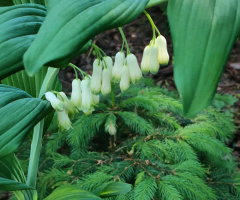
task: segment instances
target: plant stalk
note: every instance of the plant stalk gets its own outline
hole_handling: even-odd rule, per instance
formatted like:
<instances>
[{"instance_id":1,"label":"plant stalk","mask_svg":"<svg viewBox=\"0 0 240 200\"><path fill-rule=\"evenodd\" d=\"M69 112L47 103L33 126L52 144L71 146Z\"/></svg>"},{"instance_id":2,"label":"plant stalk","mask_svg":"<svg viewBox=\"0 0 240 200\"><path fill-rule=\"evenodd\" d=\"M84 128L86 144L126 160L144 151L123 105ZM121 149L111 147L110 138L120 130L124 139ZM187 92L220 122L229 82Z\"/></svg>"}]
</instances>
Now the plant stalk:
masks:
<instances>
[{"instance_id":1,"label":"plant stalk","mask_svg":"<svg viewBox=\"0 0 240 200\"><path fill-rule=\"evenodd\" d=\"M34 128L33 138L32 140L30 157L29 164L27 181L27 185L28 185L34 188L36 187L37 176L39 160L42 144L42 140L44 123L44 119L43 118Z\"/></svg>"}]
</instances>

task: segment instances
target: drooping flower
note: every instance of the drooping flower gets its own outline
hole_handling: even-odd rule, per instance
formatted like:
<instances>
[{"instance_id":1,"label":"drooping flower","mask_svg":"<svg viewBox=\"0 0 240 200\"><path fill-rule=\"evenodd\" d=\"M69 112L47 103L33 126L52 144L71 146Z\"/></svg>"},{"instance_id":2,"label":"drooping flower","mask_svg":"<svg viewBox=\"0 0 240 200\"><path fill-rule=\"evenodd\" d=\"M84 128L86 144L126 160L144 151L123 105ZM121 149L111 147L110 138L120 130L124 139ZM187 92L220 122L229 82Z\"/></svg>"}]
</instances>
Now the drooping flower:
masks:
<instances>
[{"instance_id":1,"label":"drooping flower","mask_svg":"<svg viewBox=\"0 0 240 200\"><path fill-rule=\"evenodd\" d=\"M46 99L50 102L52 106L56 111L60 112L64 110L64 106L62 101L61 101L51 92L46 92L45 95Z\"/></svg>"},{"instance_id":2,"label":"drooping flower","mask_svg":"<svg viewBox=\"0 0 240 200\"><path fill-rule=\"evenodd\" d=\"M169 55L167 49L167 43L165 37L161 35L162 36L158 36L156 40L156 45L158 49L158 60L161 65L167 65L169 61Z\"/></svg>"},{"instance_id":3,"label":"drooping flower","mask_svg":"<svg viewBox=\"0 0 240 200\"><path fill-rule=\"evenodd\" d=\"M102 75L102 79L101 92L104 95L106 95L110 93L111 91L111 72L110 68L104 68Z\"/></svg>"},{"instance_id":4,"label":"drooping flower","mask_svg":"<svg viewBox=\"0 0 240 200\"><path fill-rule=\"evenodd\" d=\"M71 128L73 128L72 124L69 118L66 110L64 109L63 111L59 112L57 110L57 116L59 131L63 131L68 130Z\"/></svg>"},{"instance_id":5,"label":"drooping flower","mask_svg":"<svg viewBox=\"0 0 240 200\"><path fill-rule=\"evenodd\" d=\"M152 74L156 74L158 71L160 66L158 60L158 49L156 45L150 45L149 48L149 67L150 71Z\"/></svg>"},{"instance_id":6,"label":"drooping flower","mask_svg":"<svg viewBox=\"0 0 240 200\"><path fill-rule=\"evenodd\" d=\"M83 80L82 81L81 85L82 93L82 105L81 110L84 112L88 111L94 104L93 101L93 97L90 86L91 80L87 77Z\"/></svg>"},{"instance_id":7,"label":"drooping flower","mask_svg":"<svg viewBox=\"0 0 240 200\"><path fill-rule=\"evenodd\" d=\"M137 60L136 56L133 54L128 54L126 60L127 58L127 64L129 68L130 78L132 83L135 84L142 78L142 73Z\"/></svg>"},{"instance_id":8,"label":"drooping flower","mask_svg":"<svg viewBox=\"0 0 240 200\"><path fill-rule=\"evenodd\" d=\"M94 107L91 107L91 108L83 113L87 116L91 115L94 110L95 110Z\"/></svg>"},{"instance_id":9,"label":"drooping flower","mask_svg":"<svg viewBox=\"0 0 240 200\"><path fill-rule=\"evenodd\" d=\"M74 79L72 83L72 88L71 101L70 101L72 105L78 109L79 110L81 110L82 100L81 84L81 80L79 79Z\"/></svg>"},{"instance_id":10,"label":"drooping flower","mask_svg":"<svg viewBox=\"0 0 240 200\"><path fill-rule=\"evenodd\" d=\"M150 70L149 62L150 56L150 47L148 46L146 46L144 50L142 59L141 64L141 70L143 74L148 74Z\"/></svg>"},{"instance_id":11,"label":"drooping flower","mask_svg":"<svg viewBox=\"0 0 240 200\"><path fill-rule=\"evenodd\" d=\"M91 82L91 90L93 94L99 94L101 90L102 76L102 61L100 59L96 59L93 64L93 70Z\"/></svg>"},{"instance_id":12,"label":"drooping flower","mask_svg":"<svg viewBox=\"0 0 240 200\"><path fill-rule=\"evenodd\" d=\"M73 119L75 114L78 112L77 110L72 104L69 100L64 92L59 92L57 96L57 98L63 102L64 108L69 116L71 120L72 119Z\"/></svg>"},{"instance_id":13,"label":"drooping flower","mask_svg":"<svg viewBox=\"0 0 240 200\"><path fill-rule=\"evenodd\" d=\"M121 74L122 68L124 64L125 56L124 52L121 51L117 53L115 57L115 61L114 66L112 72L112 78L113 82L118 83L120 82L121 78Z\"/></svg>"},{"instance_id":14,"label":"drooping flower","mask_svg":"<svg viewBox=\"0 0 240 200\"><path fill-rule=\"evenodd\" d=\"M93 101L94 105L98 105L100 100L100 96L98 95L94 95L93 93Z\"/></svg>"},{"instance_id":15,"label":"drooping flower","mask_svg":"<svg viewBox=\"0 0 240 200\"><path fill-rule=\"evenodd\" d=\"M105 68L111 69L110 70L110 75L112 76L113 65L113 61L111 57L107 56L106 56L104 57L103 58L103 66L105 66ZM106 66L105 65L106 63Z\"/></svg>"},{"instance_id":16,"label":"drooping flower","mask_svg":"<svg viewBox=\"0 0 240 200\"><path fill-rule=\"evenodd\" d=\"M115 135L117 132L117 130L114 124L115 123L110 122L110 124L106 127L105 131L109 133L111 135Z\"/></svg>"},{"instance_id":17,"label":"drooping flower","mask_svg":"<svg viewBox=\"0 0 240 200\"><path fill-rule=\"evenodd\" d=\"M122 92L127 90L130 86L130 78L129 69L128 65L124 65L122 68L122 74L120 84L120 88Z\"/></svg>"}]
</instances>

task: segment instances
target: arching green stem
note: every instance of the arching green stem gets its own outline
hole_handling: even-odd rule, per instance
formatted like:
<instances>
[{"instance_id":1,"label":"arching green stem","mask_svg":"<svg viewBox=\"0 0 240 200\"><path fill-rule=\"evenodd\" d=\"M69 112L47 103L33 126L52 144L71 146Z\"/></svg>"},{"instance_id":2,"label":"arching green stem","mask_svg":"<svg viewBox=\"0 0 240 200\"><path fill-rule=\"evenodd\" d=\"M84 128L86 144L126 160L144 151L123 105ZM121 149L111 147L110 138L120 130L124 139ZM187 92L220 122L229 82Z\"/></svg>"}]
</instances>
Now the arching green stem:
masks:
<instances>
[{"instance_id":1,"label":"arching green stem","mask_svg":"<svg viewBox=\"0 0 240 200\"><path fill-rule=\"evenodd\" d=\"M123 41L126 45L127 50L127 54L130 54L130 50L128 44L124 33L121 27L118 28L122 37Z\"/></svg>"}]
</instances>

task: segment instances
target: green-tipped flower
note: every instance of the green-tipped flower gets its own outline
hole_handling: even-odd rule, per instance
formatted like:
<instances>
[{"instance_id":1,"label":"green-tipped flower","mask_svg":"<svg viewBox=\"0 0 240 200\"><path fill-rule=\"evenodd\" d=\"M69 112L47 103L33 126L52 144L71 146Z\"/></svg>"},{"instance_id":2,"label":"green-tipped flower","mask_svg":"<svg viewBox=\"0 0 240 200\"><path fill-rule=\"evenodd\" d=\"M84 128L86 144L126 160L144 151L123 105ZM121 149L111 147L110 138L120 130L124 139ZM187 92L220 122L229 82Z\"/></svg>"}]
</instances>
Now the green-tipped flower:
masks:
<instances>
[{"instance_id":1,"label":"green-tipped flower","mask_svg":"<svg viewBox=\"0 0 240 200\"><path fill-rule=\"evenodd\" d=\"M91 115L94 110L95 110L94 107L91 107L91 108L83 113L87 116Z\"/></svg>"},{"instance_id":2,"label":"green-tipped flower","mask_svg":"<svg viewBox=\"0 0 240 200\"><path fill-rule=\"evenodd\" d=\"M102 75L102 80L101 93L104 95L106 95L110 93L111 91L111 72L110 68L104 68Z\"/></svg>"},{"instance_id":3,"label":"green-tipped flower","mask_svg":"<svg viewBox=\"0 0 240 200\"><path fill-rule=\"evenodd\" d=\"M81 84L81 83L80 79L74 79L72 83L72 89L71 100L71 104L79 110L81 110L82 100Z\"/></svg>"},{"instance_id":4,"label":"green-tipped flower","mask_svg":"<svg viewBox=\"0 0 240 200\"><path fill-rule=\"evenodd\" d=\"M127 90L130 86L130 80L129 67L126 65L125 64L122 68L122 74L120 84L120 88L122 92Z\"/></svg>"},{"instance_id":5,"label":"green-tipped flower","mask_svg":"<svg viewBox=\"0 0 240 200\"><path fill-rule=\"evenodd\" d=\"M93 94L99 94L101 90L102 76L102 61L100 59L96 59L93 64L93 70L91 82L91 90Z\"/></svg>"},{"instance_id":6,"label":"green-tipped flower","mask_svg":"<svg viewBox=\"0 0 240 200\"><path fill-rule=\"evenodd\" d=\"M110 124L106 127L105 131L109 133L110 135L114 135L118 132L117 131L116 127L114 123L110 122Z\"/></svg>"},{"instance_id":7,"label":"green-tipped flower","mask_svg":"<svg viewBox=\"0 0 240 200\"><path fill-rule=\"evenodd\" d=\"M130 78L132 83L134 84L138 82L142 77L142 73L137 60L136 56L133 54L128 54L126 60L127 58L127 64L129 68Z\"/></svg>"},{"instance_id":8,"label":"green-tipped flower","mask_svg":"<svg viewBox=\"0 0 240 200\"><path fill-rule=\"evenodd\" d=\"M124 64L125 56L124 52L121 52L121 51L117 53L115 57L115 61L114 66L112 72L112 78L113 82L118 83L120 82L121 78L121 74L122 68Z\"/></svg>"},{"instance_id":9,"label":"green-tipped flower","mask_svg":"<svg viewBox=\"0 0 240 200\"><path fill-rule=\"evenodd\" d=\"M93 97L90 87L91 80L89 78L85 78L82 82L81 84L82 94L82 105L81 110L84 112L88 111L94 104L93 101Z\"/></svg>"},{"instance_id":10,"label":"green-tipped flower","mask_svg":"<svg viewBox=\"0 0 240 200\"><path fill-rule=\"evenodd\" d=\"M63 102L64 108L69 116L71 120L72 119L73 119L75 114L78 112L77 110L72 104L69 100L64 92L59 92L57 96L57 98Z\"/></svg>"},{"instance_id":11,"label":"green-tipped flower","mask_svg":"<svg viewBox=\"0 0 240 200\"><path fill-rule=\"evenodd\" d=\"M98 105L100 100L100 96L98 95L94 95L93 93L93 101L94 105Z\"/></svg>"},{"instance_id":12,"label":"green-tipped flower","mask_svg":"<svg viewBox=\"0 0 240 200\"><path fill-rule=\"evenodd\" d=\"M169 55L167 49L167 43L165 37L161 35L162 36L158 36L156 40L156 44L158 49L158 60L161 65L167 65L169 61Z\"/></svg>"},{"instance_id":13,"label":"green-tipped flower","mask_svg":"<svg viewBox=\"0 0 240 200\"><path fill-rule=\"evenodd\" d=\"M107 56L106 55L103 59L104 64L103 65L108 68L109 70L110 68L110 72L112 73L110 73L112 77L113 63L113 61L111 57ZM105 65L106 62L106 66Z\"/></svg>"},{"instance_id":14,"label":"green-tipped flower","mask_svg":"<svg viewBox=\"0 0 240 200\"><path fill-rule=\"evenodd\" d=\"M71 128L73 128L72 125L71 121L70 120L66 111L67 110L64 110L60 112L57 111L57 116L59 131L63 131L68 130Z\"/></svg>"},{"instance_id":15,"label":"green-tipped flower","mask_svg":"<svg viewBox=\"0 0 240 200\"><path fill-rule=\"evenodd\" d=\"M149 67L150 71L152 74L156 74L158 71L160 66L158 60L158 49L156 45L150 45L149 48Z\"/></svg>"},{"instance_id":16,"label":"green-tipped flower","mask_svg":"<svg viewBox=\"0 0 240 200\"><path fill-rule=\"evenodd\" d=\"M64 110L64 106L62 102L63 101L60 101L52 92L49 92L45 93L45 95L46 99L50 102L52 106L56 111L60 112Z\"/></svg>"},{"instance_id":17,"label":"green-tipped flower","mask_svg":"<svg viewBox=\"0 0 240 200\"><path fill-rule=\"evenodd\" d=\"M142 59L141 64L141 69L142 73L147 74L149 73L150 69L149 63L150 55L150 47L148 46L146 46L144 50Z\"/></svg>"}]
</instances>

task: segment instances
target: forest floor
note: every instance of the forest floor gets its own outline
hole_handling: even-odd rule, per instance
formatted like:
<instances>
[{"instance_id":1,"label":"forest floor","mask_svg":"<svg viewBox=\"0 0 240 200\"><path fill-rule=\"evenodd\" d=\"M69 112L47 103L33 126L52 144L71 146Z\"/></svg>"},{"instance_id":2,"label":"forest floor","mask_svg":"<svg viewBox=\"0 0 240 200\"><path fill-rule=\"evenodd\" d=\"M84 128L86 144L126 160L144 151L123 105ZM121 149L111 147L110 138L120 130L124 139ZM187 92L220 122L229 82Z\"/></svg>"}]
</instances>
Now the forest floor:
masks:
<instances>
[{"instance_id":1,"label":"forest floor","mask_svg":"<svg viewBox=\"0 0 240 200\"><path fill-rule=\"evenodd\" d=\"M221 94L230 94L239 99L234 105L234 109L235 117L234 121L237 127L237 130L234 138L229 144L234 150L234 154L240 159L240 113L239 109L240 103L240 40L234 46L229 57L223 72L223 74L216 91ZM169 25L167 20L166 9L164 5L161 7L155 7L147 10L148 11L162 35L166 37L168 45L168 49L170 57L170 63L166 66L162 66L156 75L150 75L155 81L156 85L164 87L170 90L176 90L173 77L173 67L172 63L173 53L173 49ZM122 27L129 44L131 52L135 54L139 62L141 62L143 50L149 43L152 37L152 31L151 26L146 16L143 14L131 23L123 27ZM106 52L106 54L114 59L115 54L121 49L122 43L121 36L117 28L105 32L97 36L93 41L96 44ZM96 56L94 56L94 52L90 50L90 52L83 54L71 61L76 65L91 75L92 72L92 64ZM72 68L68 68L60 71L60 79L63 85L63 89L67 94L71 94L71 83L75 76Z\"/></svg>"}]
</instances>

